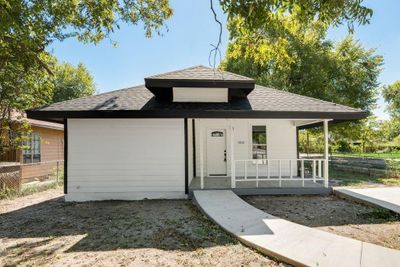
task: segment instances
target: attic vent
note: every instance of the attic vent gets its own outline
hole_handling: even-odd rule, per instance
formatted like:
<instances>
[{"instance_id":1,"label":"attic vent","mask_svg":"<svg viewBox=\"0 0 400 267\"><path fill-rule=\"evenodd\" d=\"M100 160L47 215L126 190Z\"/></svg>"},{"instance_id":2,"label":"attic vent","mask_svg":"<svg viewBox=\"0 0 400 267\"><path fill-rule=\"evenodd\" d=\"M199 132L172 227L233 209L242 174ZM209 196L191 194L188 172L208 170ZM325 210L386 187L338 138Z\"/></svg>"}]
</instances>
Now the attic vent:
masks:
<instances>
[{"instance_id":1,"label":"attic vent","mask_svg":"<svg viewBox=\"0 0 400 267\"><path fill-rule=\"evenodd\" d=\"M173 87L173 101L176 102L228 102L228 88L211 88L189 87Z\"/></svg>"}]
</instances>

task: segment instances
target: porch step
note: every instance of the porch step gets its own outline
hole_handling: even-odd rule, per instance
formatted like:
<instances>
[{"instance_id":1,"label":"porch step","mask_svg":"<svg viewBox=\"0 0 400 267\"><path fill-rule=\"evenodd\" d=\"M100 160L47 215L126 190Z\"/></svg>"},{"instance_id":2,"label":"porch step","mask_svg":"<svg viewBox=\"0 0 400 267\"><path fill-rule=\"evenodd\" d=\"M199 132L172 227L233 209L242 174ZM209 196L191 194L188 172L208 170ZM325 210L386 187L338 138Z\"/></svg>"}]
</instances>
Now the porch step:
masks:
<instances>
[{"instance_id":1,"label":"porch step","mask_svg":"<svg viewBox=\"0 0 400 267\"><path fill-rule=\"evenodd\" d=\"M318 230L284 220L266 213L252 206L241 199L230 190L194 190L194 200L201 210L216 223L228 232L232 234L245 244L256 249L264 254L296 266L324 266L329 267L378 266L382 267L391 266L397 266L400 261L400 251L387 248Z\"/></svg>"},{"instance_id":2,"label":"porch step","mask_svg":"<svg viewBox=\"0 0 400 267\"><path fill-rule=\"evenodd\" d=\"M291 188L289 187L284 188L282 187L273 187L269 188L237 188L231 189L235 194L240 196L263 195L327 195L332 194L333 190L332 187L325 188L325 187L306 188L296 187ZM189 198L192 199L193 197L193 192L200 189L189 189ZM203 190L214 190L218 191L225 190L227 189L223 189L215 188L217 189L209 188Z\"/></svg>"},{"instance_id":3,"label":"porch step","mask_svg":"<svg viewBox=\"0 0 400 267\"><path fill-rule=\"evenodd\" d=\"M333 191L331 187L325 188L324 187L308 188L295 187L291 188L287 187L286 188L282 188L276 187L278 188L236 188L232 190L232 191L238 195L327 195L332 193Z\"/></svg>"}]
</instances>

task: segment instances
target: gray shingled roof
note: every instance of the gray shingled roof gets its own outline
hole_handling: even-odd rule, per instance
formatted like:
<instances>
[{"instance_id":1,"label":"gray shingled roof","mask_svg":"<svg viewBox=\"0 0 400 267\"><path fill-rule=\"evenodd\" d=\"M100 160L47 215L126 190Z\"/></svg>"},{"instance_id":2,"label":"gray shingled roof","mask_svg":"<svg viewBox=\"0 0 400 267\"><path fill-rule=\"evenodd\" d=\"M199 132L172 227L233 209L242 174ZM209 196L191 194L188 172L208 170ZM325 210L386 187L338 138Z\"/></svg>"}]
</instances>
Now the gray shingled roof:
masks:
<instances>
[{"instance_id":1,"label":"gray shingled roof","mask_svg":"<svg viewBox=\"0 0 400 267\"><path fill-rule=\"evenodd\" d=\"M207 67L200 65L184 69L165 73L151 76L145 79L172 80L206 80L227 81L250 81L248 82L254 81L253 79L233 73L225 71L217 70Z\"/></svg>"},{"instance_id":2,"label":"gray shingled roof","mask_svg":"<svg viewBox=\"0 0 400 267\"><path fill-rule=\"evenodd\" d=\"M160 111L258 111L281 112L322 112L327 113L331 112L336 113L358 113L363 112L359 109L324 101L317 99L257 85L247 98L239 99L226 103L190 103L160 102L156 101L152 93L143 85L140 86L134 87L114 91L97 95L61 102L35 109L35 111L69 111L128 110L143 111L147 110Z\"/></svg>"}]
</instances>

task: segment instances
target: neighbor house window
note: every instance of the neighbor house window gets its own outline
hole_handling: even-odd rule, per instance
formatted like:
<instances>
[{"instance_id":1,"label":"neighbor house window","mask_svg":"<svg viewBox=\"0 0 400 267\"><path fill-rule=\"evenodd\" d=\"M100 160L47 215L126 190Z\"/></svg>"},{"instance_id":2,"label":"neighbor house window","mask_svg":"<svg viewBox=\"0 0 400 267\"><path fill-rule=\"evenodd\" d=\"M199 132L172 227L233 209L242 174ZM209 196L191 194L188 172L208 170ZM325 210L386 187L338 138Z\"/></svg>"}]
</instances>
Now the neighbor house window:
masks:
<instances>
[{"instance_id":1,"label":"neighbor house window","mask_svg":"<svg viewBox=\"0 0 400 267\"><path fill-rule=\"evenodd\" d=\"M29 138L29 139L25 144L26 147L23 151L23 163L36 163L41 161L41 149L40 134L38 133L32 133Z\"/></svg>"},{"instance_id":2,"label":"neighbor house window","mask_svg":"<svg viewBox=\"0 0 400 267\"><path fill-rule=\"evenodd\" d=\"M267 141L266 130L266 126L252 126L252 155L253 159L266 159L267 157Z\"/></svg>"}]
</instances>

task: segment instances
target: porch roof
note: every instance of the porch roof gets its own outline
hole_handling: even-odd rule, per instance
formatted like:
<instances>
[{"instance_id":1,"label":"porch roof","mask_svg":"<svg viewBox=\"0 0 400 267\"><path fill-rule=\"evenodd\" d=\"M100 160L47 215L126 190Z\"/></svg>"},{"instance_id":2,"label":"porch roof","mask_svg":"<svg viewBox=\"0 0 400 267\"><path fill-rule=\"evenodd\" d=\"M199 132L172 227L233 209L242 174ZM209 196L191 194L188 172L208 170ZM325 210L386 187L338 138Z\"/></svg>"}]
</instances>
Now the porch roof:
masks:
<instances>
[{"instance_id":1,"label":"porch roof","mask_svg":"<svg viewBox=\"0 0 400 267\"><path fill-rule=\"evenodd\" d=\"M245 98L234 99L227 103L185 103L158 101L150 91L143 85L127 88L110 92L52 104L26 111L29 118L60 122L65 118L186 118L280 118L329 119L336 121L344 121L365 118L367 113L359 109L300 95L255 84L255 89Z\"/></svg>"}]
</instances>

